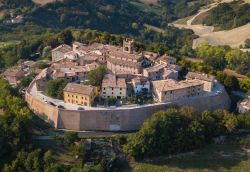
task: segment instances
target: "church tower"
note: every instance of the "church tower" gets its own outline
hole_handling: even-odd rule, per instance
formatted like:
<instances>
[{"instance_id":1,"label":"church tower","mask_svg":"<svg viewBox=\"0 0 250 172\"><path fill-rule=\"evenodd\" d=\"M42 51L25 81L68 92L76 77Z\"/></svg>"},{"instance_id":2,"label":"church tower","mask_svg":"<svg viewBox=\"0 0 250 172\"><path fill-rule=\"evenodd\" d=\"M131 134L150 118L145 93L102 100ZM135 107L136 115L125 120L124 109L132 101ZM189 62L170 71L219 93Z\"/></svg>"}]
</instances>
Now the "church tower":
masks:
<instances>
[{"instance_id":1,"label":"church tower","mask_svg":"<svg viewBox=\"0 0 250 172\"><path fill-rule=\"evenodd\" d=\"M133 53L134 45L134 40L131 40L127 38L124 40L123 41L123 52L124 52L132 54Z\"/></svg>"}]
</instances>

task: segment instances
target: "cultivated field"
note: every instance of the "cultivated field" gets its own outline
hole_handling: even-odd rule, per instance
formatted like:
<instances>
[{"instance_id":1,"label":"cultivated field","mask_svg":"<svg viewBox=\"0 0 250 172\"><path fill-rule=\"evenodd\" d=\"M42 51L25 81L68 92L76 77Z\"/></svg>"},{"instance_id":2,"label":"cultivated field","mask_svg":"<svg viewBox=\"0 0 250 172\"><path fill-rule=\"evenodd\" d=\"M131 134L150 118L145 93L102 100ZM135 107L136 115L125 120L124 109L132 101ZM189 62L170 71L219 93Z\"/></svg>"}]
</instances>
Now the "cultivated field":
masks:
<instances>
[{"instance_id":1,"label":"cultivated field","mask_svg":"<svg viewBox=\"0 0 250 172\"><path fill-rule=\"evenodd\" d=\"M248 38L250 38L250 23L248 23L248 24L231 30L225 31L221 31L209 33L208 34L198 35L201 37L194 40L193 47L194 48L201 44L202 42L206 42L212 45L228 45L232 47L238 48L240 45L244 45L244 41Z\"/></svg>"},{"instance_id":2,"label":"cultivated field","mask_svg":"<svg viewBox=\"0 0 250 172\"><path fill-rule=\"evenodd\" d=\"M199 150L186 154L182 154L171 158L169 157L163 157L152 159L146 161L140 162L132 162L131 167L133 172L151 172L155 171L160 172L186 172L184 171L193 172L212 172L216 171L227 172L231 171L232 172L245 172L250 171L250 149L246 149L236 144L227 144L223 145L211 145L206 147L201 150Z\"/></svg>"},{"instance_id":3,"label":"cultivated field","mask_svg":"<svg viewBox=\"0 0 250 172\"><path fill-rule=\"evenodd\" d=\"M211 45L228 45L232 47L239 47L240 45L244 45L244 41L248 38L250 38L250 24L245 25L231 30L214 32L214 27L212 26L207 26L199 24L195 24L198 22L195 19L199 16L201 16L205 14L205 13L213 8L215 8L219 3L226 2L230 2L233 0L224 0L222 1L213 3L207 6L202 8L197 14L191 17L178 20L172 24L175 25L173 26L180 28L192 29L195 33L197 35L201 38L194 39L193 48L195 48L201 44L202 42L206 42L210 44ZM245 0L246 4L250 2L250 0Z\"/></svg>"},{"instance_id":4,"label":"cultivated field","mask_svg":"<svg viewBox=\"0 0 250 172\"><path fill-rule=\"evenodd\" d=\"M158 0L140 0L141 2L149 4L159 5Z\"/></svg>"},{"instance_id":5,"label":"cultivated field","mask_svg":"<svg viewBox=\"0 0 250 172\"><path fill-rule=\"evenodd\" d=\"M57 0L33 0L33 2L34 2L41 5L47 5L45 4L50 3L55 1Z\"/></svg>"}]
</instances>

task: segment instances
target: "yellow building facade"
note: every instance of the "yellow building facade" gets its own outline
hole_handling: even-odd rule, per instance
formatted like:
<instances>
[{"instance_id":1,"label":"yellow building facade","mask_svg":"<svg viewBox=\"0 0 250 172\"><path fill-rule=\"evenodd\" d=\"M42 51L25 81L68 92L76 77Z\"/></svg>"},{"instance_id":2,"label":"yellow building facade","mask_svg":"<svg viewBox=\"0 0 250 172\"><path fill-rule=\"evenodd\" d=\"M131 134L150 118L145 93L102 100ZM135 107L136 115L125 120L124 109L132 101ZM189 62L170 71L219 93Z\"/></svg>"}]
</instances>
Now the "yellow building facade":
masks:
<instances>
[{"instance_id":1,"label":"yellow building facade","mask_svg":"<svg viewBox=\"0 0 250 172\"><path fill-rule=\"evenodd\" d=\"M92 106L92 105L97 94L97 88L93 86L87 85L82 85L80 84L68 83L64 90L64 101L65 103L69 103L81 105L86 106Z\"/></svg>"}]
</instances>

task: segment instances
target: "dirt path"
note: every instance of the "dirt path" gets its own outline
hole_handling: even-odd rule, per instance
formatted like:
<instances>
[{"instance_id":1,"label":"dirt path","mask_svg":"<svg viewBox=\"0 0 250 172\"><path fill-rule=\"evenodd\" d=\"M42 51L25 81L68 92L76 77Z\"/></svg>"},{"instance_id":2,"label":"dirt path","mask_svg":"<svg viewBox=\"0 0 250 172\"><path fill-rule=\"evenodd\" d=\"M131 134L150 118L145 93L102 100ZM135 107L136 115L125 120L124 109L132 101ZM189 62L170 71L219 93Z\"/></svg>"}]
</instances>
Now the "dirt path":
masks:
<instances>
[{"instance_id":1,"label":"dirt path","mask_svg":"<svg viewBox=\"0 0 250 172\"><path fill-rule=\"evenodd\" d=\"M221 3L228 3L234 1L232 0L221 0L223 1L218 1L208 5L202 8L201 9L198 13L187 20L186 24L182 24L172 23L175 27L181 28L192 29L196 35L198 35L200 38L195 39L193 43L193 48L195 48L201 44L202 42L206 42L212 45L228 45L232 47L238 47L243 44L246 38L250 38L250 24L245 25L231 30L225 31L213 32L215 27L211 26L207 26L199 24L200 25L192 25L192 23L195 19L195 18L201 14L206 12L214 8L220 4ZM249 3L250 0L247 0L244 2Z\"/></svg>"}]
</instances>

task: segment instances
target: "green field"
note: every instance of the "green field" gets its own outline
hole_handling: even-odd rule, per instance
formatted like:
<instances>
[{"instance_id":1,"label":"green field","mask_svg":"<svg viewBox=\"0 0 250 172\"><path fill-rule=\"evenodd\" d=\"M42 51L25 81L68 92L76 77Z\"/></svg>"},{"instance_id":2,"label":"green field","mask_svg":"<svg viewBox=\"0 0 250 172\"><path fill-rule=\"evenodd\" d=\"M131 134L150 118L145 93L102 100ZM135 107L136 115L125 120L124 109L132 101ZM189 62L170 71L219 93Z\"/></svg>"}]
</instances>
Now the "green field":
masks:
<instances>
[{"instance_id":1,"label":"green field","mask_svg":"<svg viewBox=\"0 0 250 172\"><path fill-rule=\"evenodd\" d=\"M18 41L11 41L7 42L0 42L0 48L7 47L8 46L15 45L21 43Z\"/></svg>"},{"instance_id":2,"label":"green field","mask_svg":"<svg viewBox=\"0 0 250 172\"><path fill-rule=\"evenodd\" d=\"M131 1L130 3L134 5L143 11L148 12L152 12L158 15L160 15L162 11L161 12L161 7L153 5L150 5L150 4L137 1Z\"/></svg>"},{"instance_id":3,"label":"green field","mask_svg":"<svg viewBox=\"0 0 250 172\"><path fill-rule=\"evenodd\" d=\"M184 171L195 172L226 171L241 172L245 172L250 171L250 149L245 149L239 145L231 144L227 144L225 145L211 145L204 148L200 150L192 152L188 154L172 158L163 157L142 162L131 162L131 171L138 172L155 172L153 171L162 172L166 172L164 171L173 172L180 172Z\"/></svg>"}]
</instances>

